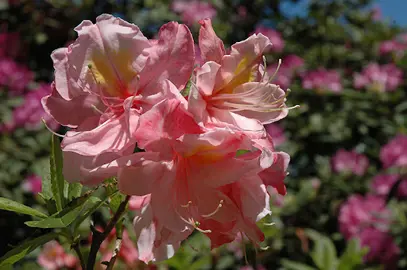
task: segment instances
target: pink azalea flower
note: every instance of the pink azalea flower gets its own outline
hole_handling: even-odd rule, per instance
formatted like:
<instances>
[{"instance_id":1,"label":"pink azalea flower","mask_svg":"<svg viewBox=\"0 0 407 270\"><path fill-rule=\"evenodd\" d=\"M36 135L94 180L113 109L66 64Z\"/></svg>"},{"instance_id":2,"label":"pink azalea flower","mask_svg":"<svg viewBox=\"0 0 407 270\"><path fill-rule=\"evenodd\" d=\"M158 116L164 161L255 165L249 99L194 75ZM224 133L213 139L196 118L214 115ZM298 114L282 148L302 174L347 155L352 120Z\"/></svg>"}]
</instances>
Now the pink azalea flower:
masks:
<instances>
[{"instance_id":1,"label":"pink azalea flower","mask_svg":"<svg viewBox=\"0 0 407 270\"><path fill-rule=\"evenodd\" d=\"M260 25L261 26L257 26L255 30L252 34L258 34L260 33L267 37L268 37L272 44L271 49L271 51L278 52L282 52L285 45L285 43L282 37L281 33L271 28L270 28Z\"/></svg>"},{"instance_id":2,"label":"pink azalea flower","mask_svg":"<svg viewBox=\"0 0 407 270\"><path fill-rule=\"evenodd\" d=\"M175 0L172 4L172 10L176 12L181 14L181 20L185 23L190 26L199 21L203 19L209 18L211 19L215 17L217 13L216 9L212 5L206 1L202 1L194 0L190 1L182 0Z\"/></svg>"},{"instance_id":3,"label":"pink azalea flower","mask_svg":"<svg viewBox=\"0 0 407 270\"><path fill-rule=\"evenodd\" d=\"M407 166L407 135L398 135L395 137L385 145L382 148L380 152L380 159L382 163L384 168L395 167L403 167Z\"/></svg>"},{"instance_id":4,"label":"pink azalea flower","mask_svg":"<svg viewBox=\"0 0 407 270\"><path fill-rule=\"evenodd\" d=\"M379 48L379 52L382 56L383 55L391 53L396 53L394 54L398 57L401 57L407 49L407 44L403 44L403 43L395 39L391 40L387 40L380 43Z\"/></svg>"},{"instance_id":5,"label":"pink azalea flower","mask_svg":"<svg viewBox=\"0 0 407 270\"><path fill-rule=\"evenodd\" d=\"M284 178L288 163L288 157L285 153L273 152L268 148L236 156L236 152L241 149L253 149L253 142L243 134L221 129L208 130L204 133L196 134L181 131L183 129L199 131L199 127L193 122L187 123L180 113L168 109L170 102L162 102L140 118L140 128L135 135L139 144L146 152L133 154L120 170L118 177L120 190L127 194L141 196L151 194L150 202L135 219L134 224L138 236L138 247L141 259L145 262L164 259L173 255L180 243L184 239L195 229L205 233L210 239L213 248L232 241L240 231L255 243L263 241L264 236L254 223L269 213L268 194L265 187L271 186L277 189L280 193L285 194ZM165 125L169 122L181 124L175 131L173 125ZM169 120L176 115L185 121ZM155 127L148 123L158 123Z\"/></svg>"},{"instance_id":6,"label":"pink azalea flower","mask_svg":"<svg viewBox=\"0 0 407 270\"><path fill-rule=\"evenodd\" d=\"M337 173L342 172L352 172L352 173L360 176L364 175L369 166L369 161L367 157L363 154L359 154L353 150L352 151L348 151L341 149L336 152L336 154L332 157L331 162L332 170Z\"/></svg>"},{"instance_id":7,"label":"pink azalea flower","mask_svg":"<svg viewBox=\"0 0 407 270\"><path fill-rule=\"evenodd\" d=\"M349 239L360 234L364 230L367 228L374 228L383 232L388 232L391 224L391 214L390 210L386 208L385 200L381 197L370 195L363 197L360 195L353 195L340 207L339 218L339 223L340 231L346 239Z\"/></svg>"},{"instance_id":8,"label":"pink azalea flower","mask_svg":"<svg viewBox=\"0 0 407 270\"><path fill-rule=\"evenodd\" d=\"M273 123L265 126L267 133L271 135L273 142L276 147L282 144L286 141L286 136L285 138L284 130L280 125Z\"/></svg>"},{"instance_id":9,"label":"pink azalea flower","mask_svg":"<svg viewBox=\"0 0 407 270\"><path fill-rule=\"evenodd\" d=\"M284 57L278 70L279 71L276 70L278 66L277 62L267 68L267 73L268 71L269 76L273 76L275 73L275 79L272 81L283 88L288 88L298 70L304 65L304 61L301 57L294 55L289 55L285 57Z\"/></svg>"},{"instance_id":10,"label":"pink azalea flower","mask_svg":"<svg viewBox=\"0 0 407 270\"><path fill-rule=\"evenodd\" d=\"M354 73L354 87L358 89L365 88L369 90L381 92L387 92L396 90L403 82L403 72L393 64L379 65L376 63L371 63L365 67L361 73Z\"/></svg>"},{"instance_id":11,"label":"pink azalea flower","mask_svg":"<svg viewBox=\"0 0 407 270\"><path fill-rule=\"evenodd\" d=\"M41 192L42 188L42 181L40 177L36 175L32 175L28 177L23 181L22 186L21 186L24 191L27 192L34 194Z\"/></svg>"},{"instance_id":12,"label":"pink azalea flower","mask_svg":"<svg viewBox=\"0 0 407 270\"><path fill-rule=\"evenodd\" d=\"M0 58L0 86L5 86L11 95L18 95L22 94L25 89L26 89L28 84L33 80L34 74L26 67L17 63L13 60L8 58Z\"/></svg>"},{"instance_id":13,"label":"pink azalea flower","mask_svg":"<svg viewBox=\"0 0 407 270\"><path fill-rule=\"evenodd\" d=\"M302 75L302 87L305 89L314 89L318 91L330 91L338 93L342 91L342 87L340 74L335 70L327 70L321 67L320 69L312 71L307 72Z\"/></svg>"},{"instance_id":14,"label":"pink azalea flower","mask_svg":"<svg viewBox=\"0 0 407 270\"><path fill-rule=\"evenodd\" d=\"M394 184L395 184L400 177L399 175L391 174L382 174L374 177L371 182L371 189L376 195L387 197ZM407 179L403 179L401 183L399 185L397 192L397 196L400 197L407 197Z\"/></svg>"},{"instance_id":15,"label":"pink azalea flower","mask_svg":"<svg viewBox=\"0 0 407 270\"><path fill-rule=\"evenodd\" d=\"M57 270L65 268L76 268L79 263L77 259L74 255L66 253L63 247L56 241L52 241L45 244L42 251L38 257L37 261L40 266L47 270Z\"/></svg>"},{"instance_id":16,"label":"pink azalea flower","mask_svg":"<svg viewBox=\"0 0 407 270\"><path fill-rule=\"evenodd\" d=\"M137 266L138 262L139 262L138 257L138 251L130 237L128 231L124 229L123 232L121 246L117 258L121 261L128 267L132 269ZM113 251L115 247L116 237L116 231L117 230L113 229L108 236L102 243L99 251L102 255L102 261L109 261L113 255Z\"/></svg>"},{"instance_id":17,"label":"pink azalea flower","mask_svg":"<svg viewBox=\"0 0 407 270\"><path fill-rule=\"evenodd\" d=\"M397 269L397 263L399 259L400 252L400 248L396 244L392 236L388 233L378 230L374 228L366 228L360 233L359 237L361 242L361 246L369 248L369 252L365 255L364 259L369 262L376 262L380 263L384 265L386 270Z\"/></svg>"},{"instance_id":18,"label":"pink azalea flower","mask_svg":"<svg viewBox=\"0 0 407 270\"><path fill-rule=\"evenodd\" d=\"M69 181L80 181L88 185L97 184L109 175L96 177L90 176L88 172L121 156L132 152L136 143L132 136L137 128L139 117L154 105L167 98L184 98L178 93L186 84L192 72L194 61L194 46L192 36L188 28L175 22L171 22L161 27L158 41L151 43L141 32L138 27L110 15L105 14L98 17L95 24L89 21L83 21L76 29L78 36L77 40L67 48L58 49L52 53L55 70L55 82L52 94L43 99L43 105L47 112L61 124L76 129L68 132L62 143L64 155L64 176Z\"/></svg>"},{"instance_id":19,"label":"pink azalea flower","mask_svg":"<svg viewBox=\"0 0 407 270\"><path fill-rule=\"evenodd\" d=\"M269 83L265 75L264 69L261 65L262 55L271 45L267 37L261 34L253 35L243 41L232 45L230 54L225 54L223 43L216 35L212 28L210 20L203 20L200 32L199 43L203 60L207 61L196 73L196 83L191 89L188 99L189 103L188 108L194 116L196 121L204 125L225 126L241 130L263 132L262 124L266 124L274 122L285 117L289 111L285 105L286 93L276 85Z\"/></svg>"},{"instance_id":20,"label":"pink azalea flower","mask_svg":"<svg viewBox=\"0 0 407 270\"><path fill-rule=\"evenodd\" d=\"M3 126L3 130L11 131L17 128L22 127L29 130L33 130L37 129L43 125L41 121L43 119L51 129L55 130L58 129L59 125L52 117L45 112L43 108L41 103L41 99L45 96L51 94L51 89L50 85L45 83L41 83L37 88L27 93L24 97L24 101L21 105L14 109L11 121Z\"/></svg>"}]
</instances>

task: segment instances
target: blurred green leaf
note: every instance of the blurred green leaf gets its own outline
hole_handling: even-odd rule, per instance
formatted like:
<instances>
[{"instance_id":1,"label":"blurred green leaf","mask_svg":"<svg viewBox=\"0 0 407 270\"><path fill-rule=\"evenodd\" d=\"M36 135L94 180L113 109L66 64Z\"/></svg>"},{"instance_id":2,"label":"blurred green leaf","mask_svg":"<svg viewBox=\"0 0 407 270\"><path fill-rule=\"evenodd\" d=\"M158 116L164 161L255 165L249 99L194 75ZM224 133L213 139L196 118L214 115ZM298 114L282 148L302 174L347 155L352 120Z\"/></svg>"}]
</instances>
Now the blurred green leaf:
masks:
<instances>
[{"instance_id":1,"label":"blurred green leaf","mask_svg":"<svg viewBox=\"0 0 407 270\"><path fill-rule=\"evenodd\" d=\"M61 211L65 205L65 201L66 197L64 195L65 185L67 184L63 176L62 170L63 166L62 153L59 140L57 136L53 135L51 141L51 149L50 164L51 186L53 197L55 200L58 211Z\"/></svg>"},{"instance_id":2,"label":"blurred green leaf","mask_svg":"<svg viewBox=\"0 0 407 270\"><path fill-rule=\"evenodd\" d=\"M0 197L0 209L4 210L9 211L15 212L20 214L24 214L40 218L47 218L47 215L37 210L19 203L5 198Z\"/></svg>"},{"instance_id":3,"label":"blurred green leaf","mask_svg":"<svg viewBox=\"0 0 407 270\"><path fill-rule=\"evenodd\" d=\"M288 260L286 259L282 259L281 262L282 266L287 270L317 270L317 269L312 267L305 264L300 263L293 261Z\"/></svg>"},{"instance_id":4,"label":"blurred green leaf","mask_svg":"<svg viewBox=\"0 0 407 270\"><path fill-rule=\"evenodd\" d=\"M23 258L38 247L43 245L48 242L56 238L59 234L52 232L47 234L46 234L34 239L30 240L27 241L19 245L15 248L8 252L1 258L0 259L0 268L2 269L7 266L12 265Z\"/></svg>"},{"instance_id":5,"label":"blurred green leaf","mask_svg":"<svg viewBox=\"0 0 407 270\"><path fill-rule=\"evenodd\" d=\"M305 232L307 236L311 238L314 242L314 247L311 253L311 256L315 264L319 269L324 270L332 270L336 269L337 263L337 254L335 246L333 242L327 237L315 231L310 229L306 229Z\"/></svg>"}]
</instances>

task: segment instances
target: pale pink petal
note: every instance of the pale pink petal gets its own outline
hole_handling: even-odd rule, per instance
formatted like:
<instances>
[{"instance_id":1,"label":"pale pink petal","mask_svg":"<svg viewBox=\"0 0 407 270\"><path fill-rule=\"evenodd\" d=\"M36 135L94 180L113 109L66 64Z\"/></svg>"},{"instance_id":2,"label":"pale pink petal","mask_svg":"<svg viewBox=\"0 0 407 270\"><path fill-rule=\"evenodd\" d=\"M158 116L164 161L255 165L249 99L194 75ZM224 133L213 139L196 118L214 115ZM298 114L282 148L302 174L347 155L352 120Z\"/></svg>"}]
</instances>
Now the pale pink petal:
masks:
<instances>
[{"instance_id":1,"label":"pale pink petal","mask_svg":"<svg viewBox=\"0 0 407 270\"><path fill-rule=\"evenodd\" d=\"M138 125L139 116L137 112L132 110L128 112L130 120L127 119L126 113L116 118L111 119L94 129L89 131L79 132L68 132L66 137L63 140L61 146L63 151L75 152L76 153L87 156L92 156L97 155L103 152L120 152L135 144L134 138L132 137Z\"/></svg>"},{"instance_id":2,"label":"pale pink petal","mask_svg":"<svg viewBox=\"0 0 407 270\"><path fill-rule=\"evenodd\" d=\"M171 22L162 26L159 33L159 39L158 43L148 50L149 54L149 58L144 68L140 74L140 89L142 89L143 93L157 93L156 83L168 79L180 90L184 88L192 73L195 59L194 44L192 36L187 26L175 22Z\"/></svg>"},{"instance_id":3,"label":"pale pink petal","mask_svg":"<svg viewBox=\"0 0 407 270\"><path fill-rule=\"evenodd\" d=\"M145 148L151 142L166 138L171 139L175 139L186 133L191 134L198 134L203 132L194 120L192 116L185 109L181 101L177 99L171 99L169 100L165 100L156 105L150 110L141 116L139 126L135 134L138 144L141 148Z\"/></svg>"},{"instance_id":4,"label":"pale pink petal","mask_svg":"<svg viewBox=\"0 0 407 270\"><path fill-rule=\"evenodd\" d=\"M202 58L204 62L213 61L219 63L221 63L222 58L225 54L225 49L222 40L217 36L212 27L212 23L210 19L206 19L199 21L201 27L199 33L199 46L201 53Z\"/></svg>"},{"instance_id":5,"label":"pale pink petal","mask_svg":"<svg viewBox=\"0 0 407 270\"><path fill-rule=\"evenodd\" d=\"M259 175L263 181L264 185L273 187L282 195L286 195L286 188L284 184L284 180L286 176L287 172L288 164L290 159L289 155L283 152L274 152L273 157L274 161L272 166L259 173Z\"/></svg>"}]
</instances>

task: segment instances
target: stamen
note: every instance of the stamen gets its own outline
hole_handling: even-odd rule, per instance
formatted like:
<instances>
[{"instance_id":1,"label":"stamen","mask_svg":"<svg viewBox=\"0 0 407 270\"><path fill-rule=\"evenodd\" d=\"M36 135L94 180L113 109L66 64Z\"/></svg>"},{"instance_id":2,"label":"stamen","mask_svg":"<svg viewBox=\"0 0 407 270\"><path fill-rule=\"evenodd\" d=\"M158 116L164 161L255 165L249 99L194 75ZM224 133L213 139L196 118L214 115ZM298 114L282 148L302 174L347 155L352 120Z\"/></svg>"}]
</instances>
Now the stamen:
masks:
<instances>
[{"instance_id":1,"label":"stamen","mask_svg":"<svg viewBox=\"0 0 407 270\"><path fill-rule=\"evenodd\" d=\"M94 105L92 105L92 108L97 112L102 115L105 114L100 110Z\"/></svg>"},{"instance_id":2,"label":"stamen","mask_svg":"<svg viewBox=\"0 0 407 270\"><path fill-rule=\"evenodd\" d=\"M47 124L44 118L41 118L41 120L45 126L48 130L49 131L53 134L58 137L65 138L65 135L64 135L57 133L50 128Z\"/></svg>"},{"instance_id":3,"label":"stamen","mask_svg":"<svg viewBox=\"0 0 407 270\"><path fill-rule=\"evenodd\" d=\"M192 205L192 201L188 201L187 204L183 205L181 205L181 207L186 208L188 208L191 203Z\"/></svg>"},{"instance_id":4,"label":"stamen","mask_svg":"<svg viewBox=\"0 0 407 270\"><path fill-rule=\"evenodd\" d=\"M271 246L267 246L265 247L260 247L260 250L265 251L269 249L270 247Z\"/></svg>"},{"instance_id":5,"label":"stamen","mask_svg":"<svg viewBox=\"0 0 407 270\"><path fill-rule=\"evenodd\" d=\"M279 59L277 68L276 69L272 76L269 78L268 83L270 83L274 78L277 74L277 71L278 73L280 67L282 63L282 61L283 60Z\"/></svg>"},{"instance_id":6,"label":"stamen","mask_svg":"<svg viewBox=\"0 0 407 270\"><path fill-rule=\"evenodd\" d=\"M212 212L208 214L200 215L205 218L206 218L210 217L214 215L222 208L223 204L223 200L221 200L216 209Z\"/></svg>"}]
</instances>

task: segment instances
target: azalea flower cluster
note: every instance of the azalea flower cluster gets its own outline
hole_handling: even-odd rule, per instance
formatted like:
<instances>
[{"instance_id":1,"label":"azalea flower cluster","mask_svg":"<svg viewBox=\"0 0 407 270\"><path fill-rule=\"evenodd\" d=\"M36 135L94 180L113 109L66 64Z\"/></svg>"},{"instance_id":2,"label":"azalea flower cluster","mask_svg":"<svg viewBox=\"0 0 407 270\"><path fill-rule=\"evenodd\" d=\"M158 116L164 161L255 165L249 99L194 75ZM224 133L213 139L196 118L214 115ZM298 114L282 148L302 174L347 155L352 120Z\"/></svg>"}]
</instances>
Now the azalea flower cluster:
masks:
<instances>
[{"instance_id":1,"label":"azalea flower cluster","mask_svg":"<svg viewBox=\"0 0 407 270\"><path fill-rule=\"evenodd\" d=\"M403 198L407 197L407 180L403 175L395 173L383 173L375 176L370 182L370 193L365 196L357 195L351 195L341 207L339 215L339 220L340 230L346 239L356 237L360 239L362 246L369 247L369 251L365 258L366 261L375 262L379 262L388 266L386 269L392 269L400 254L400 249L395 242L391 234L390 230L393 219L392 213L386 205L386 200L394 185L399 181L398 187L394 195L398 198ZM384 169L391 168L401 170L407 166L407 136L403 135L398 135L384 145L380 152L380 159ZM331 160L333 170L338 173L352 173L356 175L361 176L365 174L369 166L369 161L367 157L354 151L347 151L341 148Z\"/></svg>"},{"instance_id":2,"label":"azalea flower cluster","mask_svg":"<svg viewBox=\"0 0 407 270\"><path fill-rule=\"evenodd\" d=\"M245 40L234 44L227 54L223 43L214 32L210 19L200 20L199 46L203 65L194 68L195 59L194 42L187 26L173 22L162 25L157 39L149 40L141 32L138 27L119 18L105 14L98 17L95 24L85 20L75 29L78 34L77 40L67 47L52 52L55 71L55 80L52 85L52 93L41 100L45 109L59 124L72 128L64 137L61 144L64 158L63 176L70 182L78 182L90 186L99 184L108 177L117 177L119 190L123 193L134 196L133 208L138 209L134 221L139 259L145 262L161 260L172 256L183 241L196 229L209 237L213 248L232 241L237 237L245 237L257 245L264 240L264 236L255 223L270 213L268 187L282 194L286 193L284 181L289 160L287 153L275 151L271 135L267 134L263 125L275 122L285 117L290 109L285 104L287 92L271 82L264 65L263 54L273 46L268 38L261 34L254 34Z\"/></svg>"},{"instance_id":3,"label":"azalea flower cluster","mask_svg":"<svg viewBox=\"0 0 407 270\"><path fill-rule=\"evenodd\" d=\"M0 124L0 132L12 132L16 129L22 127L28 130L38 129L41 125L41 119L44 119L51 129L57 129L59 126L44 110L41 104L41 99L45 96L50 94L51 90L50 85L45 83L34 83L34 73L27 67L14 60L19 57L21 45L20 38L17 33L6 33L0 34L0 91L5 92L9 98L17 98L22 97L23 101L14 107L10 119L4 119L5 121Z\"/></svg>"}]
</instances>

